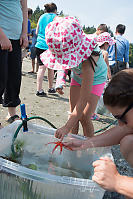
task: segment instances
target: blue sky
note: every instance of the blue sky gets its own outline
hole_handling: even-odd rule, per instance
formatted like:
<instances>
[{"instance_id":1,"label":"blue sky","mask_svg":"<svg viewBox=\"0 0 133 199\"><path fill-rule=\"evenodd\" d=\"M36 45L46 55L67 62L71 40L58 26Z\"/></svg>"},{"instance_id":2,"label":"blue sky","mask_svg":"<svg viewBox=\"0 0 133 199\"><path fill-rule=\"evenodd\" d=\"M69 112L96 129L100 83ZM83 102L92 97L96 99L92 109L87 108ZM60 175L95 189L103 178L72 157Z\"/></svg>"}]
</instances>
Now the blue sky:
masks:
<instances>
[{"instance_id":1,"label":"blue sky","mask_svg":"<svg viewBox=\"0 0 133 199\"><path fill-rule=\"evenodd\" d=\"M98 25L102 23L106 23L110 27L113 32L115 32L115 28L119 23L126 25L126 31L124 35L129 41L133 43L133 0L109 0L111 1L103 0L54 0L50 1L46 0L27 0L28 2L28 7L32 8L34 11L39 4L40 9L44 9L44 4L52 2L56 4L58 8L59 13L62 9L65 15L66 14L78 17L82 25L89 26L93 26L93 24L96 28Z\"/></svg>"}]
</instances>

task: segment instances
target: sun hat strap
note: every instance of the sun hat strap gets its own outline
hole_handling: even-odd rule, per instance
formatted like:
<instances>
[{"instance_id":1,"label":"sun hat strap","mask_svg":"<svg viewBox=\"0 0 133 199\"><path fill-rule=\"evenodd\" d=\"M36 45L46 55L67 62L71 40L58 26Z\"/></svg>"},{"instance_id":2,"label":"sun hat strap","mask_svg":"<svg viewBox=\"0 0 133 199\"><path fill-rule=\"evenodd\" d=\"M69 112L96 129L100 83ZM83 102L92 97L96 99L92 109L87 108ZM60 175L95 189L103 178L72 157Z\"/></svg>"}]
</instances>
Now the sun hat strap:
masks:
<instances>
[{"instance_id":1,"label":"sun hat strap","mask_svg":"<svg viewBox=\"0 0 133 199\"><path fill-rule=\"evenodd\" d=\"M92 55L96 56L100 56L100 52L98 51L93 51L89 58L88 59L90 62L93 70L95 73L95 70L93 64L96 66L97 66L97 64L92 56Z\"/></svg>"}]
</instances>

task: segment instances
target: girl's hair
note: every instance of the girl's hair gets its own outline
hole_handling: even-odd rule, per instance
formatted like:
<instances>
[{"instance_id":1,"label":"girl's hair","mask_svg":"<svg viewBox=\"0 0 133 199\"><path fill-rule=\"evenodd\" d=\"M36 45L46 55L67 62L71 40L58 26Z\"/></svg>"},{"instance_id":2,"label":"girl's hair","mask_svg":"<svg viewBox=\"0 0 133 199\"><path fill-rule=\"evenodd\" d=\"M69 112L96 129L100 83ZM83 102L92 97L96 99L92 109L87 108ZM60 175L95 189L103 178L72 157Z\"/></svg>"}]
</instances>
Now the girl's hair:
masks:
<instances>
[{"instance_id":1,"label":"girl's hair","mask_svg":"<svg viewBox=\"0 0 133 199\"><path fill-rule=\"evenodd\" d=\"M133 103L133 69L126 69L117 73L112 79L109 83L105 91L103 96L104 104L113 107L117 106L120 107L124 107L129 105Z\"/></svg>"},{"instance_id":2,"label":"girl's hair","mask_svg":"<svg viewBox=\"0 0 133 199\"><path fill-rule=\"evenodd\" d=\"M48 13L57 11L57 7L56 4L52 3L48 4L46 4L44 5L46 13L47 12Z\"/></svg>"},{"instance_id":3,"label":"girl's hair","mask_svg":"<svg viewBox=\"0 0 133 199\"><path fill-rule=\"evenodd\" d=\"M108 32L108 28L106 24L100 24L97 28L97 30L100 30L104 32Z\"/></svg>"},{"instance_id":4,"label":"girl's hair","mask_svg":"<svg viewBox=\"0 0 133 199\"><path fill-rule=\"evenodd\" d=\"M28 8L28 15L32 15L33 14L33 10L30 8Z\"/></svg>"},{"instance_id":5,"label":"girl's hair","mask_svg":"<svg viewBox=\"0 0 133 199\"><path fill-rule=\"evenodd\" d=\"M98 47L103 48L106 42L108 45L109 43L105 41L105 43L104 43L100 46Z\"/></svg>"}]
</instances>

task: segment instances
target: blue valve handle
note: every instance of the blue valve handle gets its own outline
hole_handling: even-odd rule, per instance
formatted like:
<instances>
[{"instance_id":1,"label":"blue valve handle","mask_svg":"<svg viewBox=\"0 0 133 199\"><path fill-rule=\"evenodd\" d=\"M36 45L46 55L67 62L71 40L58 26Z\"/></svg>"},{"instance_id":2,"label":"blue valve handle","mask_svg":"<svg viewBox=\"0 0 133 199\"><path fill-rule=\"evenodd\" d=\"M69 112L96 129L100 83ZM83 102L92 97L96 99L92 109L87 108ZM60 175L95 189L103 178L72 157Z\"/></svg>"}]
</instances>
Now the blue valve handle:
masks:
<instances>
[{"instance_id":1,"label":"blue valve handle","mask_svg":"<svg viewBox=\"0 0 133 199\"><path fill-rule=\"evenodd\" d=\"M21 104L20 107L21 112L21 116L23 124L23 132L27 132L28 131L27 122L27 117L25 108L25 104Z\"/></svg>"},{"instance_id":2,"label":"blue valve handle","mask_svg":"<svg viewBox=\"0 0 133 199\"><path fill-rule=\"evenodd\" d=\"M26 104L21 104L20 106L21 112L21 116L22 120L27 118L26 114L25 105Z\"/></svg>"}]
</instances>

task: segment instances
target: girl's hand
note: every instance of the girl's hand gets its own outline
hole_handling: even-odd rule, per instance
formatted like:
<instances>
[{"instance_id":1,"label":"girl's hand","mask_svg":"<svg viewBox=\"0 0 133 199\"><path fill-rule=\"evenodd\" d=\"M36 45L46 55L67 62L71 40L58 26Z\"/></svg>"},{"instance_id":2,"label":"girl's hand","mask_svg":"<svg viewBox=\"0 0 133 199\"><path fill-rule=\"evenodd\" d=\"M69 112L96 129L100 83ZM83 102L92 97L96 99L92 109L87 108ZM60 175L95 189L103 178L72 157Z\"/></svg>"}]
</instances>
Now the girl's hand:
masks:
<instances>
[{"instance_id":1,"label":"girl's hand","mask_svg":"<svg viewBox=\"0 0 133 199\"><path fill-rule=\"evenodd\" d=\"M69 130L64 126L56 130L55 135L55 137L61 139L61 142L63 140L64 136L68 134L69 132Z\"/></svg>"},{"instance_id":2,"label":"girl's hand","mask_svg":"<svg viewBox=\"0 0 133 199\"><path fill-rule=\"evenodd\" d=\"M107 157L101 157L100 160L98 160L94 162L93 163L94 170L94 174L92 178L92 180L99 184L101 187L107 190L114 191L116 191L117 184L119 180L120 174L119 174L113 161Z\"/></svg>"},{"instance_id":3,"label":"girl's hand","mask_svg":"<svg viewBox=\"0 0 133 199\"><path fill-rule=\"evenodd\" d=\"M63 89L64 88L56 88L56 91L61 95L63 95L64 94Z\"/></svg>"}]
</instances>

